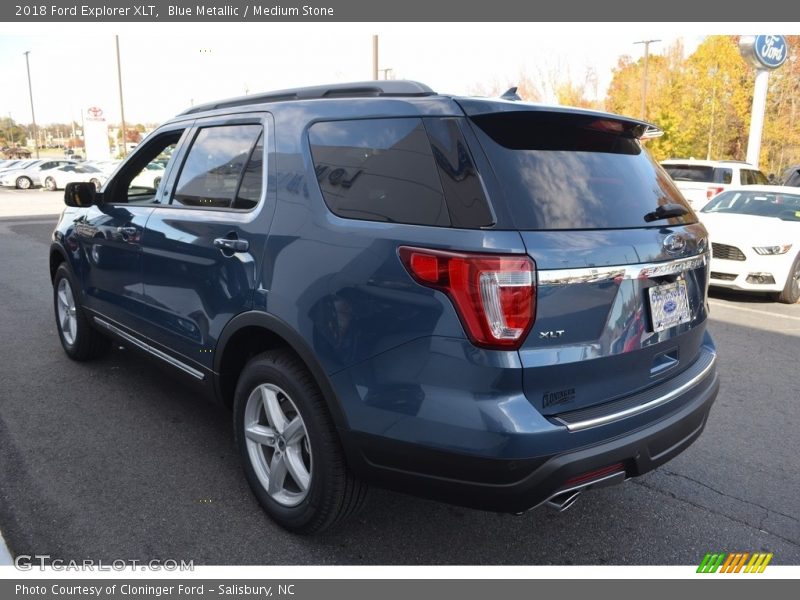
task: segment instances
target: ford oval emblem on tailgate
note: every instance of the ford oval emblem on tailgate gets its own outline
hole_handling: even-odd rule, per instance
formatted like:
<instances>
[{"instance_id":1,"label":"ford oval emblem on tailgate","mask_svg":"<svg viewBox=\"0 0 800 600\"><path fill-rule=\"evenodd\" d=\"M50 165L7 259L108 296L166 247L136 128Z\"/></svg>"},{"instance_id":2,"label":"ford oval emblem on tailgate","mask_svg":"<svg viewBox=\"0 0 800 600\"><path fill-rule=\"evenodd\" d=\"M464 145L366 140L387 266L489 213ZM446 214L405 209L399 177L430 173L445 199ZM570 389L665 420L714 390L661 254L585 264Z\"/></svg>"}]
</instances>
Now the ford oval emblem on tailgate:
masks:
<instances>
[{"instance_id":1,"label":"ford oval emblem on tailgate","mask_svg":"<svg viewBox=\"0 0 800 600\"><path fill-rule=\"evenodd\" d=\"M663 241L663 246L666 251L671 254L677 254L684 250L686 246L686 239L682 236L678 234L669 234Z\"/></svg>"}]
</instances>

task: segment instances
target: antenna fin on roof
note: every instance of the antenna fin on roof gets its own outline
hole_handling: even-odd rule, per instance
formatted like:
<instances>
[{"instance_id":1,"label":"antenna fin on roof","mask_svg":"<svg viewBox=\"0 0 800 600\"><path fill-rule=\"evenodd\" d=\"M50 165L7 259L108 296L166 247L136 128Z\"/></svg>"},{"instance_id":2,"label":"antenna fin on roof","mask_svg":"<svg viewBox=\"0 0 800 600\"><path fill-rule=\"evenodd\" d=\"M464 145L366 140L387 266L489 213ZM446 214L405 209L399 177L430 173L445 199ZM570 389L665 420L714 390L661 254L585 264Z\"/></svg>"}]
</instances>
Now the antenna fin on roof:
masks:
<instances>
[{"instance_id":1,"label":"antenna fin on roof","mask_svg":"<svg viewBox=\"0 0 800 600\"><path fill-rule=\"evenodd\" d=\"M499 97L502 99L512 101L520 101L523 99L517 94L518 86L514 86L510 88Z\"/></svg>"}]
</instances>

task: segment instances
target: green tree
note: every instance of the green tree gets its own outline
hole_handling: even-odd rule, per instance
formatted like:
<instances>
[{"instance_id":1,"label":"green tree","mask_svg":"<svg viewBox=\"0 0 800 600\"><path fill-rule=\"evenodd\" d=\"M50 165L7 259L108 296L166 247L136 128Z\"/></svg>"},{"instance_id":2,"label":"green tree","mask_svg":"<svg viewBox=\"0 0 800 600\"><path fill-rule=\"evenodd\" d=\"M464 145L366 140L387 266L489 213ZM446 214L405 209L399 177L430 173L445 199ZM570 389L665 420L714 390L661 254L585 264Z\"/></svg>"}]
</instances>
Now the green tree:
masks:
<instances>
[{"instance_id":1,"label":"green tree","mask_svg":"<svg viewBox=\"0 0 800 600\"><path fill-rule=\"evenodd\" d=\"M27 135L25 128L15 122L9 117L0 119L0 147L25 146Z\"/></svg>"}]
</instances>

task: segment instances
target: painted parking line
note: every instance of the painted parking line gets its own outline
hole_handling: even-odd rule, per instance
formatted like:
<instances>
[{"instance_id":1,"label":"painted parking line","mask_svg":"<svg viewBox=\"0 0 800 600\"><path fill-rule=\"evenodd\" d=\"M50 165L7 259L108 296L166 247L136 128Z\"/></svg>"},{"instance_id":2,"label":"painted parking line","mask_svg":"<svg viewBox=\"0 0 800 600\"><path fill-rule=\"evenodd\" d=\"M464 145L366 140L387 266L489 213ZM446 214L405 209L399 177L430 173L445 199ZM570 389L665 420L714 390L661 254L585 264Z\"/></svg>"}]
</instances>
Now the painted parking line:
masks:
<instances>
[{"instance_id":1,"label":"painted parking line","mask_svg":"<svg viewBox=\"0 0 800 600\"><path fill-rule=\"evenodd\" d=\"M0 533L0 566L8 566L13 564L13 560L10 552L6 545L1 532Z\"/></svg>"},{"instance_id":2,"label":"painted parking line","mask_svg":"<svg viewBox=\"0 0 800 600\"><path fill-rule=\"evenodd\" d=\"M800 321L800 316L794 316L762 310L747 308L725 302L710 299L709 304L726 308L728 308L744 312L767 316L775 318L775 317L797 321Z\"/></svg>"}]
</instances>

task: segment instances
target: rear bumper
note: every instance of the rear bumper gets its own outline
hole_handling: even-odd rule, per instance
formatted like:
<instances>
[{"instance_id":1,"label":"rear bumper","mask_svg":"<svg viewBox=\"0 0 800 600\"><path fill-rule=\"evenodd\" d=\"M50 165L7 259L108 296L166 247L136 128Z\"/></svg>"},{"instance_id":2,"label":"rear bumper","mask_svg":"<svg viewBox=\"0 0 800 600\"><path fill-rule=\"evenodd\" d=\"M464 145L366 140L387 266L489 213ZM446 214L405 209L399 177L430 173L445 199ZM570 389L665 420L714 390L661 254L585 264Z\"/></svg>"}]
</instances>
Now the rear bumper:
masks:
<instances>
[{"instance_id":1,"label":"rear bumper","mask_svg":"<svg viewBox=\"0 0 800 600\"><path fill-rule=\"evenodd\" d=\"M643 425L641 419L624 419L608 430L607 439L568 451L525 458L504 459L454 453L390 439L372 434L349 432L351 463L360 476L385 487L454 504L487 510L518 513L539 505L564 490L574 486L569 482L587 473L621 463L626 478L639 476L665 463L682 452L698 438L705 426L710 408L718 394L719 380L715 368L710 368L704 379L670 403L672 409L652 411L658 416ZM631 429L622 433L618 425L629 420ZM596 439L607 426L599 426L594 433ZM581 437L564 429L562 435Z\"/></svg>"}]
</instances>

